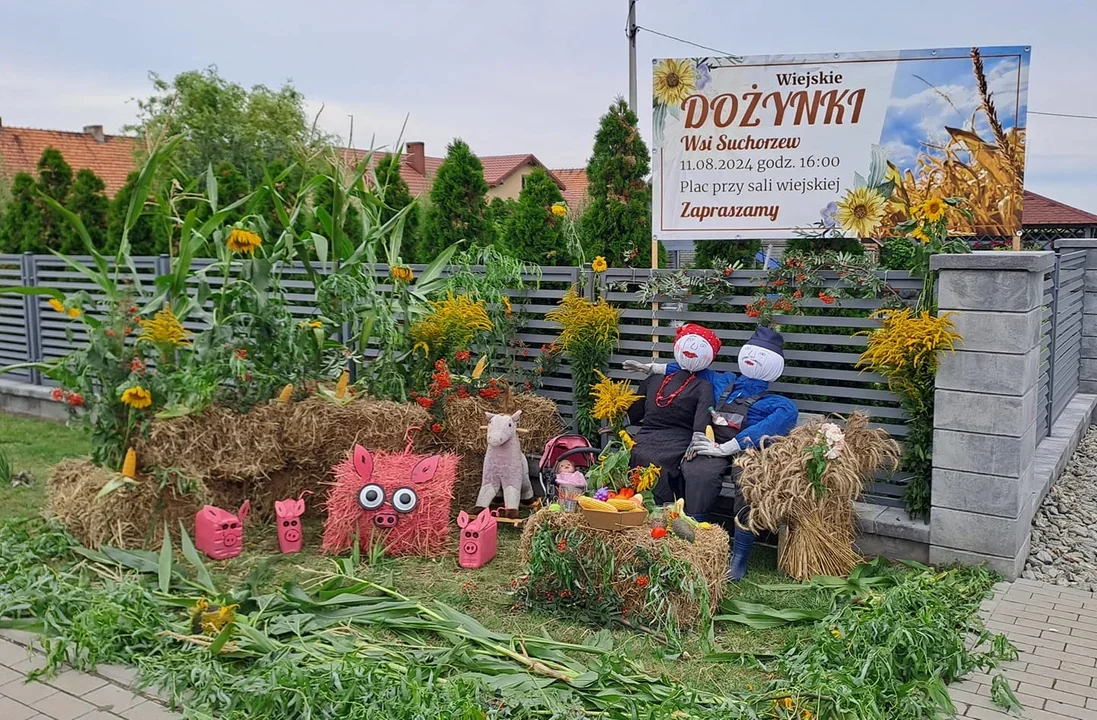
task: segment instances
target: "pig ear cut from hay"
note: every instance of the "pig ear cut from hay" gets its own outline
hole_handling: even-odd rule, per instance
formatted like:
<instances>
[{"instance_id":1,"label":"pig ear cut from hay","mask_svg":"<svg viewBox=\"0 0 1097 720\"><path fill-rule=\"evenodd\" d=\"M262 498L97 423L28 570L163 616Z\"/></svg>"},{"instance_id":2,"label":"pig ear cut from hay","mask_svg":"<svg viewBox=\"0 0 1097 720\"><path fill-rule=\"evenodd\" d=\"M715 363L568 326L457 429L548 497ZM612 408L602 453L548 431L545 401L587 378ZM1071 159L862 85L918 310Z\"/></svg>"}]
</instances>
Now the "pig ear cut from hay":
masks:
<instances>
[{"instance_id":1,"label":"pig ear cut from hay","mask_svg":"<svg viewBox=\"0 0 1097 720\"><path fill-rule=\"evenodd\" d=\"M460 511L457 519L457 523L460 528L464 528L468 525L469 519L468 513L464 511Z\"/></svg>"},{"instance_id":2,"label":"pig ear cut from hay","mask_svg":"<svg viewBox=\"0 0 1097 720\"><path fill-rule=\"evenodd\" d=\"M374 463L372 456L365 447L356 444L353 451L353 463L355 471L363 480L368 481L372 477Z\"/></svg>"},{"instance_id":3,"label":"pig ear cut from hay","mask_svg":"<svg viewBox=\"0 0 1097 720\"><path fill-rule=\"evenodd\" d=\"M437 473L440 461L440 456L433 456L424 459L417 464L413 470L411 476L411 481L416 484L421 484L429 481L433 479Z\"/></svg>"}]
</instances>

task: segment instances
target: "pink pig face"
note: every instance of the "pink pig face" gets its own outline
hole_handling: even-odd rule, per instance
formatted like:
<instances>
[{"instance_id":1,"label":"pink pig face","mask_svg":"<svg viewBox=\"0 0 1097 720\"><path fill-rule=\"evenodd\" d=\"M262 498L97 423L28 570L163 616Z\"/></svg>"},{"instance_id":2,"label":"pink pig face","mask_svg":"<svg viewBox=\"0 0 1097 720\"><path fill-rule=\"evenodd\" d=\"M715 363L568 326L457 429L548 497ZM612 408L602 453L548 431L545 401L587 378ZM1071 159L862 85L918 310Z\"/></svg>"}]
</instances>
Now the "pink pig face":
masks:
<instances>
[{"instance_id":1,"label":"pink pig face","mask_svg":"<svg viewBox=\"0 0 1097 720\"><path fill-rule=\"evenodd\" d=\"M301 549L303 540L300 516L305 512L305 504L302 496L297 499L288 499L275 502L277 528L280 547L283 553L295 553Z\"/></svg>"},{"instance_id":2,"label":"pink pig face","mask_svg":"<svg viewBox=\"0 0 1097 720\"><path fill-rule=\"evenodd\" d=\"M458 516L457 523L461 530L459 550L459 566L466 568L476 568L484 566L493 559L497 551L497 521L486 508L475 519L470 521L469 516L463 510Z\"/></svg>"},{"instance_id":3,"label":"pink pig face","mask_svg":"<svg viewBox=\"0 0 1097 720\"><path fill-rule=\"evenodd\" d=\"M410 477L387 482L373 477L373 458L365 448L356 445L353 457L355 471L366 483L357 491L357 500L359 507L369 515L373 524L380 529L394 529L402 516L410 514L418 507L420 499L415 487L433 479L437 471L440 460L438 456L429 457L418 462L411 472Z\"/></svg>"},{"instance_id":4,"label":"pink pig face","mask_svg":"<svg viewBox=\"0 0 1097 720\"><path fill-rule=\"evenodd\" d=\"M202 507L195 516L195 547L214 559L225 559L234 557L241 552L243 541L243 521L250 507L250 503L246 500L236 515L217 507L208 505Z\"/></svg>"}]
</instances>

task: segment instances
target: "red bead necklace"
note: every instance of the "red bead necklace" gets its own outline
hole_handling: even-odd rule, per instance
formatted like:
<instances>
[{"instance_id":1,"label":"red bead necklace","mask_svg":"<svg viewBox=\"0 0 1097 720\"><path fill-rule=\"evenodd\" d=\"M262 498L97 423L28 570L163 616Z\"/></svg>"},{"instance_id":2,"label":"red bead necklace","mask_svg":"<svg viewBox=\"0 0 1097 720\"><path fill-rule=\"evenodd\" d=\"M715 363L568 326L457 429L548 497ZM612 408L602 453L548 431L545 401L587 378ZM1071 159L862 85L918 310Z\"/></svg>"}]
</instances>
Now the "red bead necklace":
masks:
<instances>
[{"instance_id":1,"label":"red bead necklace","mask_svg":"<svg viewBox=\"0 0 1097 720\"><path fill-rule=\"evenodd\" d=\"M658 389L654 400L656 407L665 408L669 406L682 391L686 389L697 376L691 373L689 378L676 390L667 397L663 397L663 392L674 376L672 373L665 378Z\"/></svg>"}]
</instances>

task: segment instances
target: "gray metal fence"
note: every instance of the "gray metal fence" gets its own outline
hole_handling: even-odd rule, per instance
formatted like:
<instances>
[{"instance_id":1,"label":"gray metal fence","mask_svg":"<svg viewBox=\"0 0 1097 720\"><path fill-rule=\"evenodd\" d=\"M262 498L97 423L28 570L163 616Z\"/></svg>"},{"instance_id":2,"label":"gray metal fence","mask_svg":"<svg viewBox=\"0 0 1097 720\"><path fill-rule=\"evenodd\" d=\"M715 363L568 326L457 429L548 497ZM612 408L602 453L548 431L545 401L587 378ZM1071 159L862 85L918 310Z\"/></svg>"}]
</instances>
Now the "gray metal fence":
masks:
<instances>
[{"instance_id":1,"label":"gray metal fence","mask_svg":"<svg viewBox=\"0 0 1097 720\"><path fill-rule=\"evenodd\" d=\"M1079 382L1086 250L1057 253L1054 267L1044 277L1044 305L1042 313L1041 378L1038 394L1037 441L1044 439L1077 390Z\"/></svg>"}]
</instances>

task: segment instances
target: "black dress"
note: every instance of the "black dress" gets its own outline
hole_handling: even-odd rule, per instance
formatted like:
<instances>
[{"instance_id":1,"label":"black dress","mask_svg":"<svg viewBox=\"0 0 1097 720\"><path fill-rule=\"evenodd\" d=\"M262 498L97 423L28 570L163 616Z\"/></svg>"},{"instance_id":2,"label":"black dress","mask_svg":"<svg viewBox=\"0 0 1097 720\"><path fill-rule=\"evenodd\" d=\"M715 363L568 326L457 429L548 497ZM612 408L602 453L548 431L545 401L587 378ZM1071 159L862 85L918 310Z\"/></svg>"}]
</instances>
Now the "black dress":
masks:
<instances>
[{"instance_id":1,"label":"black dress","mask_svg":"<svg viewBox=\"0 0 1097 720\"><path fill-rule=\"evenodd\" d=\"M641 467L651 464L661 467L660 479L654 491L654 498L657 504L671 503L678 498L685 498L687 513L690 505L689 489L684 487L681 465L682 459L691 442L693 432L703 432L711 420L709 409L713 402L713 389L710 383L691 373L679 371L669 376L651 376L641 386L642 398L633 404L628 413L630 424L642 424L640 430L631 432L636 444L631 453L631 465ZM667 400L678 390L682 390L668 405ZM665 380L666 385L659 391Z\"/></svg>"}]
</instances>

